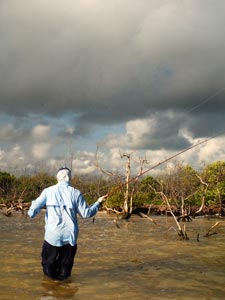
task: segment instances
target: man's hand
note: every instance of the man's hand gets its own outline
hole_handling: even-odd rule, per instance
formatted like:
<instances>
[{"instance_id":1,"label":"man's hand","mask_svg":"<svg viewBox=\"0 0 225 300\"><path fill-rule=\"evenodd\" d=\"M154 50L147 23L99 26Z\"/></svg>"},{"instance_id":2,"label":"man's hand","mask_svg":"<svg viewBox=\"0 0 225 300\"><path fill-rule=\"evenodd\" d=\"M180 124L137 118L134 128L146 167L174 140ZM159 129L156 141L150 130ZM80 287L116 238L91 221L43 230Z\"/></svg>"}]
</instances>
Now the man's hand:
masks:
<instances>
[{"instance_id":1,"label":"man's hand","mask_svg":"<svg viewBox=\"0 0 225 300\"><path fill-rule=\"evenodd\" d=\"M101 204L105 201L106 201L106 200L108 196L108 194L107 194L103 196L100 197L100 199L99 197L97 201Z\"/></svg>"}]
</instances>

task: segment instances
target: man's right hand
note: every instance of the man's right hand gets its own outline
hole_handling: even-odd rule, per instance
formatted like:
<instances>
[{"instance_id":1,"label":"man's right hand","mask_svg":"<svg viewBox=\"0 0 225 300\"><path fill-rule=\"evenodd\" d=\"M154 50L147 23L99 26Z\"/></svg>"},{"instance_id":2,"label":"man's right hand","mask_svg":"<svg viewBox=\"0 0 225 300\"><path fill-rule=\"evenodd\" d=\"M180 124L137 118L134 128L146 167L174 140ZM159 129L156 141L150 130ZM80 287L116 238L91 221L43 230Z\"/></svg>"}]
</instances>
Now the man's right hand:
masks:
<instances>
[{"instance_id":1,"label":"man's right hand","mask_svg":"<svg viewBox=\"0 0 225 300\"><path fill-rule=\"evenodd\" d=\"M106 200L108 196L108 194L107 194L103 196L100 197L100 199L99 197L97 201L101 204L105 201L106 201Z\"/></svg>"}]
</instances>

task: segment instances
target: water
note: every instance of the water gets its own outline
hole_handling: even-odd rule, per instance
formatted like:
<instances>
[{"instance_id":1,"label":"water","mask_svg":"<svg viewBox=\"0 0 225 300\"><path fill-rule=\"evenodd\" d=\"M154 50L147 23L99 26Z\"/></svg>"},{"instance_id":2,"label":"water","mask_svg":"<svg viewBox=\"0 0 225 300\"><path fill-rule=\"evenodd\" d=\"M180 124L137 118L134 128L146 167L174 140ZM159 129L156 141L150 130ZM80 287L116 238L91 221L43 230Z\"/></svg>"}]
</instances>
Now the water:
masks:
<instances>
[{"instance_id":1,"label":"water","mask_svg":"<svg viewBox=\"0 0 225 300\"><path fill-rule=\"evenodd\" d=\"M77 253L71 278L63 282L52 281L43 276L40 261L40 255L44 230L44 219L42 214L32 221L19 214L9 218L0 214L0 300L84 300L90 299L119 300L131 299L129 300L150 299L159 300L170 299L179 300L201 299L213 300L225 298L225 221L221 221L220 226L216 228L217 234L208 237L203 237L208 230L217 220L196 219L186 224L189 241L181 241L171 226L175 226L172 218L162 217L154 217L158 225L134 215L129 221L119 221L120 228L117 228L114 222L114 217L100 213L93 223L92 219L80 220L80 233ZM197 242L197 234L201 236Z\"/></svg>"}]
</instances>

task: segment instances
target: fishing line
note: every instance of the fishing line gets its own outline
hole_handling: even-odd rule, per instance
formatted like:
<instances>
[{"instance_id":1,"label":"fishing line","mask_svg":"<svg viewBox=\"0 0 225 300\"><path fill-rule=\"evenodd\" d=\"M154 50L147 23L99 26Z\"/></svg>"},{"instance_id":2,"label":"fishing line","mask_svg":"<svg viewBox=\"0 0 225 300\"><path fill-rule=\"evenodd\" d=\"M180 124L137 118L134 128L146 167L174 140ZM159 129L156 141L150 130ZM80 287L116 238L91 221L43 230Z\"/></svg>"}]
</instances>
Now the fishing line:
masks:
<instances>
[{"instance_id":1,"label":"fishing line","mask_svg":"<svg viewBox=\"0 0 225 300\"><path fill-rule=\"evenodd\" d=\"M205 104L214 98L221 93L221 91L225 90L224 86L223 88L220 89L216 91L216 93L212 95L207 97L208 98L205 98L198 104L194 106L186 112L188 113L193 112L195 110L204 104Z\"/></svg>"},{"instance_id":2,"label":"fishing line","mask_svg":"<svg viewBox=\"0 0 225 300\"><path fill-rule=\"evenodd\" d=\"M177 153L154 165L144 171L133 177L129 180L116 186L113 190L114 191L109 192L108 195L109 196L114 193L114 192L127 184L131 183L131 182L136 180L140 177L154 169L167 162L190 150L195 148L201 145L206 143L211 140L225 133L225 132L221 132L217 134L204 140L197 143L178 152ZM208 102L213 99L222 92L225 88L223 87L218 90L213 94L204 99L198 104L194 106L185 113L189 113L192 112Z\"/></svg>"},{"instance_id":3,"label":"fishing line","mask_svg":"<svg viewBox=\"0 0 225 300\"><path fill-rule=\"evenodd\" d=\"M120 189L124 186L130 183L139 179L140 177L154 169L171 160L190 150L195 148L206 143L215 138L225 133L225 132L221 132L209 138L208 138L201 141L182 150L167 158L162 161L161 161L147 169L141 172L137 175L133 177L127 181L124 182L119 184L113 188L114 189L107 193L108 195L108 197L115 193L116 191ZM195 106L186 112L189 113L195 110L204 104L208 102L217 96L223 90L225 90L225 88L221 88L214 94L208 97ZM102 187L101 190L108 188L113 187L109 186L104 186L106 187Z\"/></svg>"},{"instance_id":4,"label":"fishing line","mask_svg":"<svg viewBox=\"0 0 225 300\"><path fill-rule=\"evenodd\" d=\"M133 181L137 180L140 177L154 169L167 162L184 153L205 143L206 143L211 140L221 135L225 132L220 132L222 133L213 136L197 143L191 146L180 151L173 155L158 163L145 170L137 175L133 177L129 180L123 183L119 186L115 187L115 189L111 192L108 193L108 197L109 196L117 190L123 186L132 182Z\"/></svg>"}]
</instances>

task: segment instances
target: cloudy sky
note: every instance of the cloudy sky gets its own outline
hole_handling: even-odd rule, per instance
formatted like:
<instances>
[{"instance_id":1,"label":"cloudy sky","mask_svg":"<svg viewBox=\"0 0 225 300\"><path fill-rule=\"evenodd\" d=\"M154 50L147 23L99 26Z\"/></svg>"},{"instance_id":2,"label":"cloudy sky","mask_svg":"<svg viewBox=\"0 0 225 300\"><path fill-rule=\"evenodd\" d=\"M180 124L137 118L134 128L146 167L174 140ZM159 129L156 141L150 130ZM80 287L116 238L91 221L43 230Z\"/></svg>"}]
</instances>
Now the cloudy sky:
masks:
<instances>
[{"instance_id":1,"label":"cloudy sky","mask_svg":"<svg viewBox=\"0 0 225 300\"><path fill-rule=\"evenodd\" d=\"M95 170L94 157L98 145L100 162L109 170L120 169L125 162L121 162L120 153L133 153L138 158L146 156L150 166L198 142L214 135L221 134L209 142L186 153L178 158L199 168L202 164L225 158L225 126L224 122L225 102L225 0L66 0L0 0L0 170L32 170L40 166L55 170L65 162L70 165L72 155L74 174L89 174Z\"/></svg>"}]
</instances>

